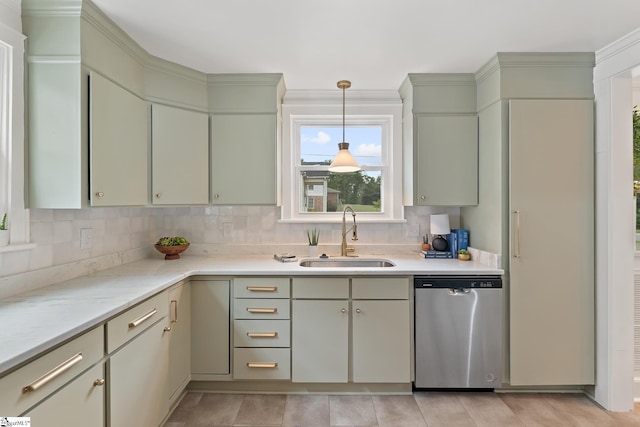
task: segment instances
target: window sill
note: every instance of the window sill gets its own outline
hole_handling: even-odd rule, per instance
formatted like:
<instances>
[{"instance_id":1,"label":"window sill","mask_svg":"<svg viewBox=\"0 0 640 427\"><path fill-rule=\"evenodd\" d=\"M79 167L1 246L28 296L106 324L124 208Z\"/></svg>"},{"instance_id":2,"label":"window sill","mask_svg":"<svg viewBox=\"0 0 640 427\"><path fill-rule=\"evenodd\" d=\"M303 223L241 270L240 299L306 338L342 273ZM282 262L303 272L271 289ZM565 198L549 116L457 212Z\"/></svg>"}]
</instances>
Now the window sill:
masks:
<instances>
[{"instance_id":1,"label":"window sill","mask_svg":"<svg viewBox=\"0 0 640 427\"><path fill-rule=\"evenodd\" d=\"M36 243L21 243L19 244L11 244L7 246L4 246L0 247L0 253L7 252L14 252L19 251L28 250L32 249L36 247Z\"/></svg>"},{"instance_id":2,"label":"window sill","mask_svg":"<svg viewBox=\"0 0 640 427\"><path fill-rule=\"evenodd\" d=\"M316 224L334 224L342 222L342 214L339 218L335 217L327 218L321 218L313 217L315 218L278 219L276 223L281 223L285 224L289 223L298 224L307 224L311 223ZM363 215L357 214L357 223L391 224L406 223L407 219L399 219L379 218L367 217ZM347 220L351 223L351 214L347 212Z\"/></svg>"}]
</instances>

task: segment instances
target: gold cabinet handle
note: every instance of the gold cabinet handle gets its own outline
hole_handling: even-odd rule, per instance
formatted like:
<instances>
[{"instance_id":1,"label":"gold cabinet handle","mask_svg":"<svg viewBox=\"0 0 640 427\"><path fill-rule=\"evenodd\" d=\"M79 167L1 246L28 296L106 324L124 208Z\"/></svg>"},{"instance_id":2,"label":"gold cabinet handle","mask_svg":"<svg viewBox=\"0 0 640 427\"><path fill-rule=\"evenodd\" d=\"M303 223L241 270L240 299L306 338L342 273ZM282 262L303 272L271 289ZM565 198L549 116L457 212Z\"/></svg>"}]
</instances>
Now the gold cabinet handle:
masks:
<instances>
[{"instance_id":1,"label":"gold cabinet handle","mask_svg":"<svg viewBox=\"0 0 640 427\"><path fill-rule=\"evenodd\" d=\"M170 303L170 307L172 315L170 321L170 323L177 323L178 321L178 301L176 300L171 300Z\"/></svg>"},{"instance_id":2,"label":"gold cabinet handle","mask_svg":"<svg viewBox=\"0 0 640 427\"><path fill-rule=\"evenodd\" d=\"M95 194L97 198L101 198L104 197L104 192L96 192Z\"/></svg>"},{"instance_id":3,"label":"gold cabinet handle","mask_svg":"<svg viewBox=\"0 0 640 427\"><path fill-rule=\"evenodd\" d=\"M515 233L515 238L516 248L514 252L514 258L521 258L521 254L520 250L521 248L520 233L520 210L514 210L515 220L515 224L516 228Z\"/></svg>"},{"instance_id":4,"label":"gold cabinet handle","mask_svg":"<svg viewBox=\"0 0 640 427\"><path fill-rule=\"evenodd\" d=\"M156 193L156 195L155 195L157 199L160 199L162 197L162 193L158 192L160 193Z\"/></svg>"},{"instance_id":5,"label":"gold cabinet handle","mask_svg":"<svg viewBox=\"0 0 640 427\"><path fill-rule=\"evenodd\" d=\"M342 312L343 314L347 312L346 308L342 308L341 310L341 314Z\"/></svg>"},{"instance_id":6,"label":"gold cabinet handle","mask_svg":"<svg viewBox=\"0 0 640 427\"><path fill-rule=\"evenodd\" d=\"M247 286L246 289L251 292L277 292L278 288L277 286L269 286L271 287L263 286Z\"/></svg>"},{"instance_id":7,"label":"gold cabinet handle","mask_svg":"<svg viewBox=\"0 0 640 427\"><path fill-rule=\"evenodd\" d=\"M221 196L217 193L214 194L214 199L219 199L220 197Z\"/></svg>"},{"instance_id":8,"label":"gold cabinet handle","mask_svg":"<svg viewBox=\"0 0 640 427\"><path fill-rule=\"evenodd\" d=\"M247 332L247 336L253 338L274 338L278 336L278 332Z\"/></svg>"},{"instance_id":9,"label":"gold cabinet handle","mask_svg":"<svg viewBox=\"0 0 640 427\"><path fill-rule=\"evenodd\" d=\"M266 368L271 369L279 367L277 362L249 362L245 365L250 368Z\"/></svg>"},{"instance_id":10,"label":"gold cabinet handle","mask_svg":"<svg viewBox=\"0 0 640 427\"><path fill-rule=\"evenodd\" d=\"M96 379L93 384L95 386L103 386L105 384L105 380L101 378L100 379Z\"/></svg>"},{"instance_id":11,"label":"gold cabinet handle","mask_svg":"<svg viewBox=\"0 0 640 427\"><path fill-rule=\"evenodd\" d=\"M420 198L420 200L424 201L425 199L426 201L426 196L425 195L421 195Z\"/></svg>"},{"instance_id":12,"label":"gold cabinet handle","mask_svg":"<svg viewBox=\"0 0 640 427\"><path fill-rule=\"evenodd\" d=\"M83 358L82 353L80 352L63 362L46 373L27 386L23 387L22 392L27 393L32 392L37 390L65 372L81 361Z\"/></svg>"},{"instance_id":13,"label":"gold cabinet handle","mask_svg":"<svg viewBox=\"0 0 640 427\"><path fill-rule=\"evenodd\" d=\"M247 308L246 310L250 313L260 313L265 314L263 313L272 314L277 313L277 308Z\"/></svg>"},{"instance_id":14,"label":"gold cabinet handle","mask_svg":"<svg viewBox=\"0 0 640 427\"><path fill-rule=\"evenodd\" d=\"M149 312L133 321L128 324L128 326L130 329L138 326L153 316L158 312L155 308Z\"/></svg>"},{"instance_id":15,"label":"gold cabinet handle","mask_svg":"<svg viewBox=\"0 0 640 427\"><path fill-rule=\"evenodd\" d=\"M355 310L357 314L361 314L362 312L363 311L359 308L355 308L357 309Z\"/></svg>"}]
</instances>

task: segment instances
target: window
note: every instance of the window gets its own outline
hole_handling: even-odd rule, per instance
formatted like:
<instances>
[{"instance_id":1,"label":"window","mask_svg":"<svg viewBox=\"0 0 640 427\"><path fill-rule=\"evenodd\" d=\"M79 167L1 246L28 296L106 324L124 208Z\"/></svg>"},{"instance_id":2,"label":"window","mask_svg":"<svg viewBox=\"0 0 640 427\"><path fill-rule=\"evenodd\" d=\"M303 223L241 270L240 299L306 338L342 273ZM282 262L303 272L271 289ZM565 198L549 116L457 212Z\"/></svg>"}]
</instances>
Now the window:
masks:
<instances>
[{"instance_id":1,"label":"window","mask_svg":"<svg viewBox=\"0 0 640 427\"><path fill-rule=\"evenodd\" d=\"M8 216L8 226L10 233L11 247L7 247L2 250L12 250L28 248L22 243L29 242L29 211L25 209L24 196L24 114L24 77L24 35L12 26L16 22L5 16L0 16L0 216L6 212Z\"/></svg>"},{"instance_id":2,"label":"window","mask_svg":"<svg viewBox=\"0 0 640 427\"><path fill-rule=\"evenodd\" d=\"M287 92L283 106L282 221L332 222L341 217L344 205L351 205L364 221L386 221L403 220L402 198L402 137L401 124L402 104L397 92L385 92L382 98L378 92L375 98L361 93L357 99L347 97L345 139L350 145L349 149L363 169L359 172L344 174L329 173L328 168L338 150L338 143L343 141L341 94L337 90L333 97L324 93L315 95Z\"/></svg>"}]
</instances>

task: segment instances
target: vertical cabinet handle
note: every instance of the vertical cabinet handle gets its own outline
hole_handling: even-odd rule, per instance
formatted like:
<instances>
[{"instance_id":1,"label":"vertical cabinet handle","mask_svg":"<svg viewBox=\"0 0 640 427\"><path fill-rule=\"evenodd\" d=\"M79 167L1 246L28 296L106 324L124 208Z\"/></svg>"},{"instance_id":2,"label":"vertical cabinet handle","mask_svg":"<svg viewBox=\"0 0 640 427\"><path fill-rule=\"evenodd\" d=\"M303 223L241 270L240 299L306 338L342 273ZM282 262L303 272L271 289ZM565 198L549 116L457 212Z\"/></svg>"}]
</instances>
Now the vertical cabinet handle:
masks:
<instances>
[{"instance_id":1,"label":"vertical cabinet handle","mask_svg":"<svg viewBox=\"0 0 640 427\"><path fill-rule=\"evenodd\" d=\"M165 327L164 330L166 332L170 332L172 329L171 324L179 322L178 321L178 315L177 300L171 300L170 303L170 325Z\"/></svg>"},{"instance_id":2,"label":"vertical cabinet handle","mask_svg":"<svg viewBox=\"0 0 640 427\"><path fill-rule=\"evenodd\" d=\"M521 256L521 252L520 229L520 210L514 210L515 232L515 243L514 258L520 258Z\"/></svg>"}]
</instances>

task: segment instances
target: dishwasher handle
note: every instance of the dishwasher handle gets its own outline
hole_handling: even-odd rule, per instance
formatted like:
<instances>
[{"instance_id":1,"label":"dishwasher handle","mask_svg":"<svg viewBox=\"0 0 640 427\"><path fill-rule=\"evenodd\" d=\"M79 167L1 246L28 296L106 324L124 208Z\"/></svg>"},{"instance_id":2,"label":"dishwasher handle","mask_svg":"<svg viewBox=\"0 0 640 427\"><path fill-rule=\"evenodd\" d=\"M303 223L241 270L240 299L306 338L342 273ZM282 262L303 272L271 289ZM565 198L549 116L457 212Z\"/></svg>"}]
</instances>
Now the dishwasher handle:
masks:
<instances>
[{"instance_id":1,"label":"dishwasher handle","mask_svg":"<svg viewBox=\"0 0 640 427\"><path fill-rule=\"evenodd\" d=\"M450 288L449 287L448 294L453 296L462 295L467 295L471 293L471 289L469 288Z\"/></svg>"}]
</instances>

